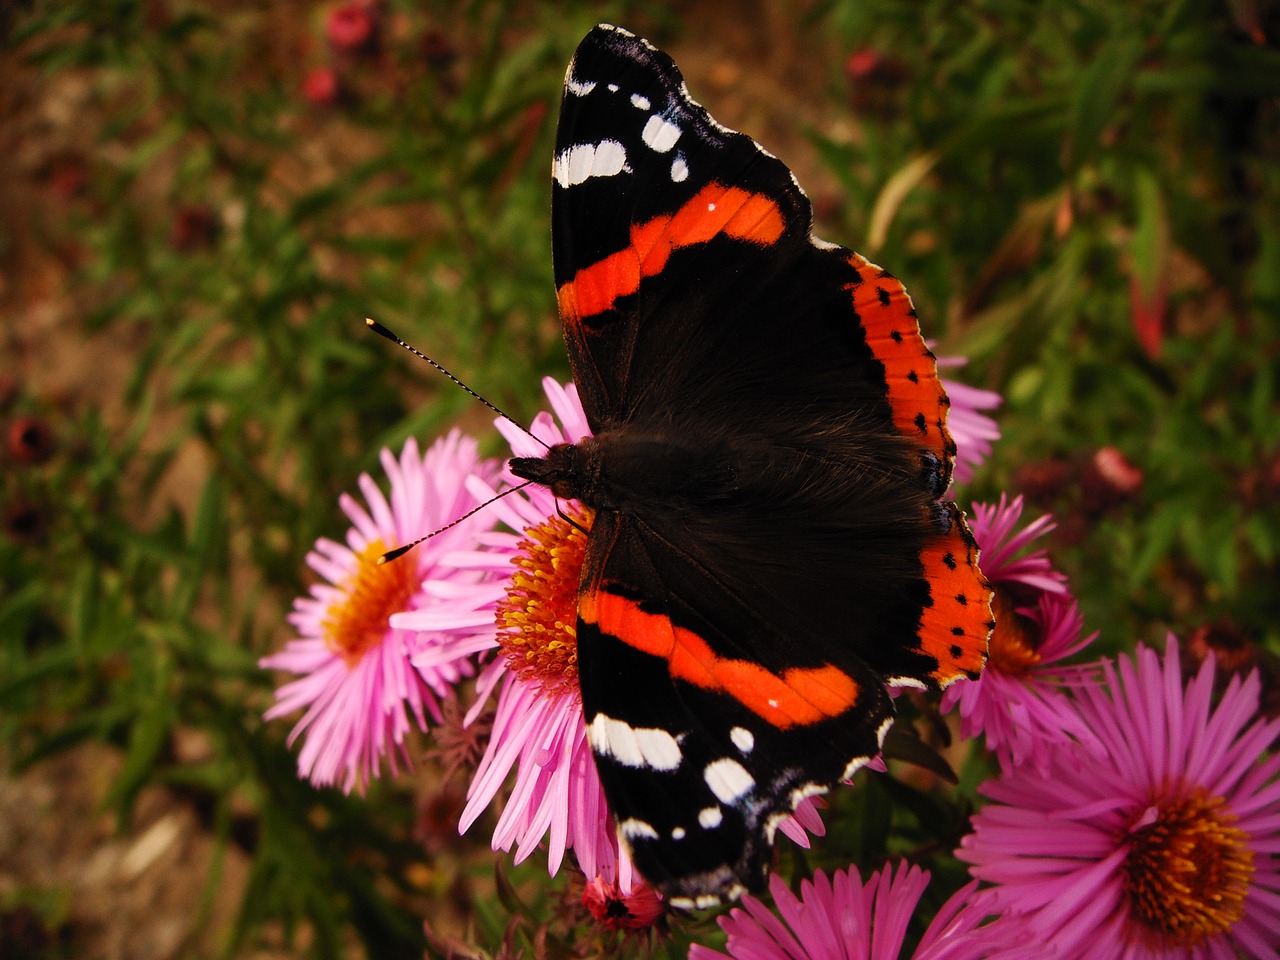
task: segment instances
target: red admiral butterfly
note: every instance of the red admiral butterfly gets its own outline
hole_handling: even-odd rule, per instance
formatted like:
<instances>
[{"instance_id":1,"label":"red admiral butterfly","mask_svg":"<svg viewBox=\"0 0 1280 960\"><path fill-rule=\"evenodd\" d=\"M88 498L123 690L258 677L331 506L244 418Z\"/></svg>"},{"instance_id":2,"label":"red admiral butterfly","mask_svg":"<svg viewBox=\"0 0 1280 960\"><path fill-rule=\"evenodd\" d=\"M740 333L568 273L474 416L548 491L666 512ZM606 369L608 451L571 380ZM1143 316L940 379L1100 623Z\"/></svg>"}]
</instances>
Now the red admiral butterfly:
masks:
<instances>
[{"instance_id":1,"label":"red admiral butterfly","mask_svg":"<svg viewBox=\"0 0 1280 960\"><path fill-rule=\"evenodd\" d=\"M887 686L940 687L981 672L991 626L990 587L978 569L976 546L956 505L945 500L955 448L946 428L948 400L902 284L855 253L811 236L811 205L789 169L748 137L722 126L691 98L672 59L627 31L601 24L582 41L567 72L553 165L553 253L560 314L573 373L594 436L510 463L513 472L594 509L578 599L578 665L585 721L606 795L637 868L678 907L707 907L765 885L775 827L806 797L828 790L878 753L895 712Z\"/></svg>"}]
</instances>

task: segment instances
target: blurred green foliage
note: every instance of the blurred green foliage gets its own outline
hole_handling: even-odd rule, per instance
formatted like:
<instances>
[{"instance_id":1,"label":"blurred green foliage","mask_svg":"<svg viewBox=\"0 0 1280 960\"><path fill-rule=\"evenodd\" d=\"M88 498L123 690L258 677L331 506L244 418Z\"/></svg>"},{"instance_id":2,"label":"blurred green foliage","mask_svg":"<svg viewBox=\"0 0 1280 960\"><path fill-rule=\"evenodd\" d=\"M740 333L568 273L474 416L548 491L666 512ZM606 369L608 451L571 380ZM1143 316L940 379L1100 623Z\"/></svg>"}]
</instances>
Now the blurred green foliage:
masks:
<instances>
[{"instance_id":1,"label":"blurred green foliage","mask_svg":"<svg viewBox=\"0 0 1280 960\"><path fill-rule=\"evenodd\" d=\"M1280 403L1277 356L1280 345L1280 69L1274 5L1198 3L885 3L828 4L832 25L863 58L849 63L870 90L860 94L884 120L858 144L817 136L831 169L842 174L850 235L871 237L875 255L908 279L922 317L943 319L942 348L971 358L970 378L1004 392L1003 440L974 494L1024 489L1061 522L1058 559L1070 572L1089 619L1113 649L1226 617L1275 647L1279 606ZM1090 458L1110 446L1142 473L1141 492L1123 497L1100 486Z\"/></svg>"},{"instance_id":2,"label":"blurred green foliage","mask_svg":"<svg viewBox=\"0 0 1280 960\"><path fill-rule=\"evenodd\" d=\"M260 723L272 686L256 659L281 643L288 604L304 587L302 559L316 537L341 532L335 501L386 444L432 435L462 417L484 424L467 397L362 328L366 314L382 319L516 415L536 409L540 373L566 374L551 290L547 176L561 77L576 40L599 18L696 46L702 24L678 11L620 4L389 3L378 52L346 59L323 46L325 6L39 1L9 23L9 57L32 77L86 77L91 93L84 129L88 187L52 235L76 238L76 322L130 356L118 418L17 390L4 415L42 417L59 440L51 457L27 463L11 448L0 487L7 528L0 545L0 730L18 769L86 740L113 744L125 758L110 799L124 823L142 786L162 783L196 804L215 837L250 854L253 874L226 956L250 949L270 921L305 935L311 956L345 956L353 934L369 957L421 956L420 920L446 892L416 880L433 860L412 837L412 797L393 783L357 799L298 783L282 726ZM1003 439L967 496L1023 491L1061 522L1054 549L1108 650L1225 620L1280 650L1280 383L1280 16L1272 3L982 0L974 3L831 0L805 12L775 15L830 61L820 115L834 122L805 131L842 195L819 209L822 230L903 276L940 351L971 358L963 380L1003 392ZM888 782L841 798L831 848L871 864L890 850L929 850L964 830L963 808ZM512 936L501 911L525 895L504 881L472 910L477 939L492 947ZM302 94L307 67L332 68L336 92L310 104ZM175 464L197 449L199 485L173 498ZM208 735L209 756L192 763L173 748L183 729ZM1098 451L1116 451L1141 483L1120 490ZM551 953L577 954L584 942L553 941Z\"/></svg>"}]
</instances>

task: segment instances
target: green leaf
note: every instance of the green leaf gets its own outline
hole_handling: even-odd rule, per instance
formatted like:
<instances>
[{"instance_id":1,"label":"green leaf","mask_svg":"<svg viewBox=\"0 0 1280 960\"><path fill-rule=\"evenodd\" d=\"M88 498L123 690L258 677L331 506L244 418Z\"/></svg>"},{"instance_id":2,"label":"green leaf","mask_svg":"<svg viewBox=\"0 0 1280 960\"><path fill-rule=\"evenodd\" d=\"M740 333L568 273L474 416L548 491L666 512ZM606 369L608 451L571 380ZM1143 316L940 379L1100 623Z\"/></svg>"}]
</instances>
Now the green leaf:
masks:
<instances>
[{"instance_id":1,"label":"green leaf","mask_svg":"<svg viewBox=\"0 0 1280 960\"><path fill-rule=\"evenodd\" d=\"M1144 48L1144 41L1140 36L1125 34L1113 37L1094 53L1075 81L1068 122L1068 147L1065 167L1071 179L1095 151L1103 131L1118 120L1117 109L1128 92Z\"/></svg>"},{"instance_id":2,"label":"green leaf","mask_svg":"<svg viewBox=\"0 0 1280 960\"><path fill-rule=\"evenodd\" d=\"M117 809L117 817L122 826L128 821L133 802L139 792L152 777L163 752L169 742L176 716L173 703L168 695L155 688L146 694L147 700L133 719L121 769L107 794L106 802Z\"/></svg>"},{"instance_id":3,"label":"green leaf","mask_svg":"<svg viewBox=\"0 0 1280 960\"><path fill-rule=\"evenodd\" d=\"M1145 298L1150 302L1160 297L1160 289L1167 284L1171 243L1171 232L1166 202L1156 174L1148 168L1140 167L1134 171L1134 193L1136 221L1131 247L1136 275Z\"/></svg>"}]
</instances>

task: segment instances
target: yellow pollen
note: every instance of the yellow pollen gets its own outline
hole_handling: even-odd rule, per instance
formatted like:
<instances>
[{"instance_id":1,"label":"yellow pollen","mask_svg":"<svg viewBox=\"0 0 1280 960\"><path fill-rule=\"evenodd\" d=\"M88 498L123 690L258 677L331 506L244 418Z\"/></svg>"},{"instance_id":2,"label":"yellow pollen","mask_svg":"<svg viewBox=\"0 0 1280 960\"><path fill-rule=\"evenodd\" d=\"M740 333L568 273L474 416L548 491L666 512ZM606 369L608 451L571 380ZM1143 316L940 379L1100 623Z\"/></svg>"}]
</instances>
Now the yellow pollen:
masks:
<instances>
[{"instance_id":1,"label":"yellow pollen","mask_svg":"<svg viewBox=\"0 0 1280 960\"><path fill-rule=\"evenodd\" d=\"M1160 951L1179 952L1224 932L1244 916L1244 903L1254 869L1253 853L1247 844L1247 834L1233 825L1238 817L1223 808L1223 799L1199 790L1184 799L1158 802L1154 821L1145 824L1146 815L1128 830L1127 839L1130 850L1122 868L1123 888L1131 913Z\"/></svg>"},{"instance_id":2,"label":"yellow pollen","mask_svg":"<svg viewBox=\"0 0 1280 960\"><path fill-rule=\"evenodd\" d=\"M1003 675L1010 676L1021 676L1042 659L1038 651L1039 639L1035 624L1016 610L1016 603L1004 590L997 588L993 594L992 609L996 625L989 642L988 667Z\"/></svg>"},{"instance_id":3,"label":"yellow pollen","mask_svg":"<svg viewBox=\"0 0 1280 960\"><path fill-rule=\"evenodd\" d=\"M343 598L327 608L322 624L326 644L351 667L360 661L366 653L382 642L388 629L388 619L393 614L405 610L409 600L417 590L421 581L417 563L411 558L404 558L380 565L376 561L388 550L381 540L370 543L358 553L356 570L342 586Z\"/></svg>"},{"instance_id":4,"label":"yellow pollen","mask_svg":"<svg viewBox=\"0 0 1280 960\"><path fill-rule=\"evenodd\" d=\"M516 568L506 597L499 601L496 613L499 641L511 669L524 680L539 682L547 693L577 692L577 656L576 629L578 592L587 537L558 514L526 529L512 561ZM587 509L574 505L566 511L579 526L589 529L592 515Z\"/></svg>"}]
</instances>

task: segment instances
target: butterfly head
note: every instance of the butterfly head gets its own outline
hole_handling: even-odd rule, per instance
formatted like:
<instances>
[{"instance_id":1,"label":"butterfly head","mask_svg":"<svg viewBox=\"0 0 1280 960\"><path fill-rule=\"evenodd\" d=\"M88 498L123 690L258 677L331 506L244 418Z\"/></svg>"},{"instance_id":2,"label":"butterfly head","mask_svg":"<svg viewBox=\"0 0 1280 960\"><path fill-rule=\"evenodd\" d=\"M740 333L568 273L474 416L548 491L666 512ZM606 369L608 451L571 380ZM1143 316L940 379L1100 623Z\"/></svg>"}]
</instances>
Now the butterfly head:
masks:
<instances>
[{"instance_id":1,"label":"butterfly head","mask_svg":"<svg viewBox=\"0 0 1280 960\"><path fill-rule=\"evenodd\" d=\"M588 436L575 444L562 443L550 447L543 457L512 457L507 464L517 477L540 484L550 489L557 498L568 500L575 499L590 503L589 491L594 488L600 467L596 441Z\"/></svg>"}]
</instances>

